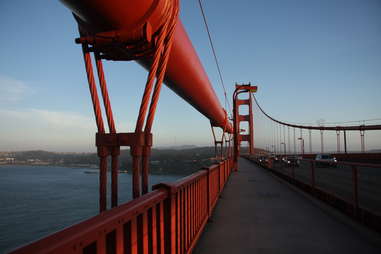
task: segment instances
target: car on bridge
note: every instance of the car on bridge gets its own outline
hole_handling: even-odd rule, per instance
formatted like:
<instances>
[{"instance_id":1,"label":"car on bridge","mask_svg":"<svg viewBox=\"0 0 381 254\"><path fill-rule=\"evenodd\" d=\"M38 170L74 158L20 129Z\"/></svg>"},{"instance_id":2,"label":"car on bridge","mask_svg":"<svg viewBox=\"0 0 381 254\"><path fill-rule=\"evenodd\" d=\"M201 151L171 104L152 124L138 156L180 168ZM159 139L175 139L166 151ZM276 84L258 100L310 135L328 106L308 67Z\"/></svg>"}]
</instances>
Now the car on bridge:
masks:
<instances>
[{"instance_id":1,"label":"car on bridge","mask_svg":"<svg viewBox=\"0 0 381 254\"><path fill-rule=\"evenodd\" d=\"M275 163L280 163L281 161L281 156L280 155L277 155L273 156L273 159Z\"/></svg>"},{"instance_id":2,"label":"car on bridge","mask_svg":"<svg viewBox=\"0 0 381 254\"><path fill-rule=\"evenodd\" d=\"M329 154L317 154L315 158L315 161L317 168L318 166L323 167L337 167L337 159L333 156Z\"/></svg>"},{"instance_id":3,"label":"car on bridge","mask_svg":"<svg viewBox=\"0 0 381 254\"><path fill-rule=\"evenodd\" d=\"M300 163L300 161L298 157L296 156L285 156L287 157L283 157L282 162L285 165L283 166L290 167L299 167Z\"/></svg>"},{"instance_id":4,"label":"car on bridge","mask_svg":"<svg viewBox=\"0 0 381 254\"><path fill-rule=\"evenodd\" d=\"M263 167L268 168L272 168L273 158L266 156L260 156L256 158L257 164Z\"/></svg>"}]
</instances>

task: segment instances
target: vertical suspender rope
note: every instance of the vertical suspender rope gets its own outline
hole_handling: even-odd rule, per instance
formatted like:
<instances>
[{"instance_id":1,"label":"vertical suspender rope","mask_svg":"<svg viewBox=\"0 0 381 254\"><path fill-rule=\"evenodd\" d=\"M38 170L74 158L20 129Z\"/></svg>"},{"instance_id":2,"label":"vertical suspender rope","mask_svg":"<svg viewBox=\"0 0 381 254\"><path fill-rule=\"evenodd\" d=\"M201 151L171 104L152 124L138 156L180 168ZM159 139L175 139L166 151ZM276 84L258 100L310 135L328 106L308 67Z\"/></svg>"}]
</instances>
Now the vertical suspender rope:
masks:
<instances>
[{"instance_id":1,"label":"vertical suspender rope","mask_svg":"<svg viewBox=\"0 0 381 254\"><path fill-rule=\"evenodd\" d=\"M87 44L82 44L82 48L88 81L91 96L92 100L93 106L98 132L99 133L105 133L100 104L95 82L89 47ZM107 207L107 173L107 152L102 148L98 148L98 155L100 158L100 164L99 183L100 187L99 190L99 208L100 212L105 211Z\"/></svg>"},{"instance_id":2,"label":"vertical suspender rope","mask_svg":"<svg viewBox=\"0 0 381 254\"><path fill-rule=\"evenodd\" d=\"M98 132L103 133L105 132L104 127L101 110L95 81L94 77L93 70L89 48L87 44L82 44L82 51L83 51L86 70L89 86L92 101L93 105L93 109L95 114L96 121Z\"/></svg>"},{"instance_id":3,"label":"vertical suspender rope","mask_svg":"<svg viewBox=\"0 0 381 254\"><path fill-rule=\"evenodd\" d=\"M135 130L136 135L142 134L142 130L147 112L150 97L151 101L148 115L146 121L146 126L144 130L144 133L146 137L150 134L162 83L165 75L166 67L168 61L173 39L173 35L177 19L179 8L177 0L168 5L168 10L165 19L166 21L160 30L154 55L153 60L147 80L146 85L141 104ZM139 182L141 161L143 164L143 170L142 179L143 193L148 193L148 169L149 163L148 159L150 151L151 144L145 144L144 146L136 145L135 147L131 147L131 152L133 159L133 194L134 198L140 196L140 186ZM151 97L152 89L156 77L156 83L152 98Z\"/></svg>"},{"instance_id":4,"label":"vertical suspender rope","mask_svg":"<svg viewBox=\"0 0 381 254\"><path fill-rule=\"evenodd\" d=\"M106 114L109 130L110 133L115 134L116 132L115 124L110 100L107 88L107 84L105 79L102 61L99 52L95 52L96 65L98 74L99 82L102 94L104 107L105 107ZM112 161L111 162L111 206L115 208L118 204L118 171L119 163L120 147L116 146L112 147L111 154Z\"/></svg>"},{"instance_id":5,"label":"vertical suspender rope","mask_svg":"<svg viewBox=\"0 0 381 254\"><path fill-rule=\"evenodd\" d=\"M99 82L102 94L107 119L110 133L116 133L115 122L114 124L113 114L110 101L104 74L103 66L102 61L98 52L95 53L96 64L99 80Z\"/></svg>"},{"instance_id":6,"label":"vertical suspender rope","mask_svg":"<svg viewBox=\"0 0 381 254\"><path fill-rule=\"evenodd\" d=\"M169 22L166 23L165 28L166 34L164 43L164 47L157 72L157 77L156 82L151 101L144 131L146 138L151 132L154 118L162 85L165 75L167 65L173 42L173 36L175 29L178 14L179 10L178 1L176 0L173 5L172 10L172 14L170 18ZM143 149L142 164L142 190L143 194L148 193L148 178L149 162L149 158L151 151L151 145L145 145Z\"/></svg>"}]
</instances>

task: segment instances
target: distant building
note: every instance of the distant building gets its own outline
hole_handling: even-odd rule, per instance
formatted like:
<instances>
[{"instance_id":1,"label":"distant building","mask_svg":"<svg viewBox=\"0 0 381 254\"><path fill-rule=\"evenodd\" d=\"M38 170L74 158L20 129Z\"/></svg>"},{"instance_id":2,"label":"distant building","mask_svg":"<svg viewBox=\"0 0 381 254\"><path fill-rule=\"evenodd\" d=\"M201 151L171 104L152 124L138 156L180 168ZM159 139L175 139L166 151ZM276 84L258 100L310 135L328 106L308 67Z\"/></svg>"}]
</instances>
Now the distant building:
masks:
<instances>
[{"instance_id":1,"label":"distant building","mask_svg":"<svg viewBox=\"0 0 381 254\"><path fill-rule=\"evenodd\" d=\"M158 160L154 160L149 163L152 165L159 165L160 163L160 161Z\"/></svg>"},{"instance_id":2,"label":"distant building","mask_svg":"<svg viewBox=\"0 0 381 254\"><path fill-rule=\"evenodd\" d=\"M6 157L4 158L0 158L0 164L11 164L15 163L15 158L13 157Z\"/></svg>"}]
</instances>

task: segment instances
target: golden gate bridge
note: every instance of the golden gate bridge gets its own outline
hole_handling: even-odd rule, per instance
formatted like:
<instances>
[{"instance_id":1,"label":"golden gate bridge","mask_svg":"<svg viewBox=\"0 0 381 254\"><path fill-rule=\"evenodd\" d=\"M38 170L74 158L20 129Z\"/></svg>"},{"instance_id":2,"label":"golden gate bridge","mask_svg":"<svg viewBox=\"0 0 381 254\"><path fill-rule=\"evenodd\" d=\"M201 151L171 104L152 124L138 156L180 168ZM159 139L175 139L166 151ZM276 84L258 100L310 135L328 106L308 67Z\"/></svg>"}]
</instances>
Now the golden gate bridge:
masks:
<instances>
[{"instance_id":1,"label":"golden gate bridge","mask_svg":"<svg viewBox=\"0 0 381 254\"><path fill-rule=\"evenodd\" d=\"M250 242L250 229L261 228L264 235L274 235L273 244L279 244L279 250L298 251L281 240L290 238L290 226L299 229L304 238L289 240L293 243L301 242L302 250L314 251L315 245L306 237L309 233L322 247L327 231L336 242L352 240L355 247L349 251L375 252L376 248L358 237L347 228L341 228L340 223L333 223L323 215L313 212L284 185L279 185L268 171L283 182L299 188L313 197L325 202L355 221L381 233L381 204L379 196L379 180L375 182L381 159L380 153L366 153L364 137L366 132L381 130L381 125L339 125L333 126L293 124L275 119L263 110L254 95L259 87L249 84L235 84L235 91L232 97L232 113L220 69L218 69L225 96L225 110L221 105L182 23L178 16L180 0L171 0L117 1L62 0L63 4L71 10L77 23L80 36L74 41L81 45L97 128L96 143L100 163L99 186L99 215L16 250L11 253L234 253L260 253L260 247L249 249L256 243ZM164 183L153 186L153 190L149 192L149 162L152 145L152 128L162 83L166 85L210 120L216 155L218 163L173 183ZM134 132L120 132L115 123L103 65L104 60L117 61L136 61L149 71ZM118 204L118 176L120 148L126 146L130 148L132 159L132 186L133 200L124 204ZM320 132L321 155L324 155L324 132L331 131L337 134L337 150L334 168L330 168L332 161L317 160L312 150L311 130ZM255 137L262 134L256 132L256 117L261 114L278 129L271 140L266 145L267 149L255 149ZM362 152L354 154L347 151L347 132L359 132ZM111 157L111 205L107 205L107 159ZM276 198L283 199L282 205L291 212L287 218L281 216L285 211L276 206ZM200 0L199 1L217 66L218 62ZM305 153L305 142L302 130L308 131L310 152ZM335 251L349 250L345 246L330 244L328 249ZM275 221L262 224L253 218L259 214L266 220L270 218ZM300 213L306 212L307 222L295 223ZM247 152L242 151L241 142L248 142ZM309 226L316 227L317 234L307 232ZM319 227L316 223L333 227L328 230ZM344 152L341 153L341 134L344 139ZM248 110L244 115L239 109L247 105ZM300 141L301 152L297 154L296 145ZM344 238L337 237L337 232L344 232ZM257 190L258 195L250 195L251 190ZM241 129L242 123L248 124L246 129ZM300 136L296 137L295 130L300 130ZM282 230L283 237L277 234L277 230ZM234 238L234 234L241 235L241 239ZM294 134L291 142L290 129ZM93 60L97 71L97 76L94 70ZM212 216L214 223L208 223ZM348 177L349 183L342 180ZM218 202L222 194L224 199ZM293 142L294 152L290 147Z\"/></svg>"}]
</instances>

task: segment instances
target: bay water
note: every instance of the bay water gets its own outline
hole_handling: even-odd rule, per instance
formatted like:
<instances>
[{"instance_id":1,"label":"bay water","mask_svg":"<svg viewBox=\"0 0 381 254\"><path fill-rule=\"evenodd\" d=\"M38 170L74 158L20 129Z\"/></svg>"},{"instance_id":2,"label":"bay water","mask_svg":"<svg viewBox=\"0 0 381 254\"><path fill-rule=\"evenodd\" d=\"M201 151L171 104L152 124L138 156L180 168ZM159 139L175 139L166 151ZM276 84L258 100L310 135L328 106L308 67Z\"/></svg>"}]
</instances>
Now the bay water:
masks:
<instances>
[{"instance_id":1,"label":"bay water","mask_svg":"<svg viewBox=\"0 0 381 254\"><path fill-rule=\"evenodd\" d=\"M42 166L14 165L0 165L0 253L6 253L21 245L37 240L45 236L96 215L98 214L98 202L99 198L98 191L99 176L98 171L93 169L77 168ZM119 204L124 203L131 200L132 187L130 174L119 174ZM173 182L182 177L173 175L150 175L150 185L156 184L162 182ZM108 174L108 180L110 183L110 174ZM108 190L108 196L110 196L110 187ZM110 198L107 203L110 205Z\"/></svg>"}]
</instances>

